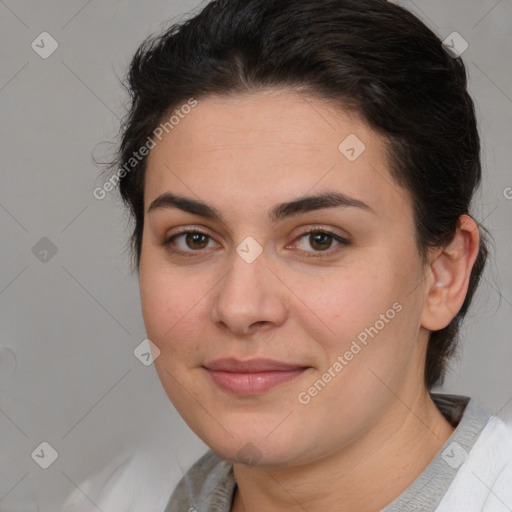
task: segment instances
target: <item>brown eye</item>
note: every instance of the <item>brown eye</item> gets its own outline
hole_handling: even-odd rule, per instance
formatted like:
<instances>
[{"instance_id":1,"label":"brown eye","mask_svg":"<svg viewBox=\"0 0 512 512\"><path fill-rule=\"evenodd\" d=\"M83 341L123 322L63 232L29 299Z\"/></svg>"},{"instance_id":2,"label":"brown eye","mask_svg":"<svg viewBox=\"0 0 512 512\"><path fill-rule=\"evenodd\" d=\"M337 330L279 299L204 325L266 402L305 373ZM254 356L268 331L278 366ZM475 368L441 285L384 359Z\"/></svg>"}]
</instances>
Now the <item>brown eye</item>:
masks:
<instances>
[{"instance_id":1,"label":"brown eye","mask_svg":"<svg viewBox=\"0 0 512 512\"><path fill-rule=\"evenodd\" d=\"M309 235L309 240L311 247L317 250L321 251L329 249L332 244L333 239L332 235L326 234L328 233L313 233Z\"/></svg>"},{"instance_id":2,"label":"brown eye","mask_svg":"<svg viewBox=\"0 0 512 512\"><path fill-rule=\"evenodd\" d=\"M344 238L336 234L325 230L316 229L305 232L297 238L296 247L306 253L310 253L311 256L322 257L322 254L314 254L317 253L328 252L329 255L342 245L348 245L351 243ZM335 245L332 251L328 251L333 247L333 241Z\"/></svg>"},{"instance_id":3,"label":"brown eye","mask_svg":"<svg viewBox=\"0 0 512 512\"><path fill-rule=\"evenodd\" d=\"M202 249L207 247L209 236L202 233L186 233L185 242L187 246L192 249Z\"/></svg>"},{"instance_id":4,"label":"brown eye","mask_svg":"<svg viewBox=\"0 0 512 512\"><path fill-rule=\"evenodd\" d=\"M188 230L174 235L165 240L162 244L174 253L186 255L194 255L194 253L201 253L203 250L211 247L210 243L214 242L211 236L200 231L192 230Z\"/></svg>"}]
</instances>

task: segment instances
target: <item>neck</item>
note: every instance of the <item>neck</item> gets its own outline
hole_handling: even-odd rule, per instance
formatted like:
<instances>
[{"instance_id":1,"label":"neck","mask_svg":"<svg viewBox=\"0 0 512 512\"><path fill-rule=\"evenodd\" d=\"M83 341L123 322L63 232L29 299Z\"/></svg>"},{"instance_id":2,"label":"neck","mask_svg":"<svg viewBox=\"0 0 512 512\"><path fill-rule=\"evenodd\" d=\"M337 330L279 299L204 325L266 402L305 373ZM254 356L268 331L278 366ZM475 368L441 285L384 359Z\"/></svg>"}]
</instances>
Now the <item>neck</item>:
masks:
<instances>
[{"instance_id":1,"label":"neck","mask_svg":"<svg viewBox=\"0 0 512 512\"><path fill-rule=\"evenodd\" d=\"M342 512L373 512L385 507L404 491L424 470L454 431L454 427L447 421L434 404L426 391L412 404L406 405L397 399L375 427L355 442L319 460L315 460L306 465L268 468L255 466L251 467L235 464L234 471L237 487L231 512L281 511L316 512L328 510L336 510Z\"/></svg>"}]
</instances>

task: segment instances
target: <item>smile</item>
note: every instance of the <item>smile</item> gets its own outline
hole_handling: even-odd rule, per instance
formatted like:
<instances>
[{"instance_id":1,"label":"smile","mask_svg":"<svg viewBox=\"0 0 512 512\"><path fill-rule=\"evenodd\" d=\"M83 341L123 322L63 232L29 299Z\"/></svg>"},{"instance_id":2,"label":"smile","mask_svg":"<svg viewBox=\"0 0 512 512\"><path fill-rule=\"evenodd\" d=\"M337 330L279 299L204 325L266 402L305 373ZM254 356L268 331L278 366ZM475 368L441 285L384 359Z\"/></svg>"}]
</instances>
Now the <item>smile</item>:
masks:
<instances>
[{"instance_id":1,"label":"smile","mask_svg":"<svg viewBox=\"0 0 512 512\"><path fill-rule=\"evenodd\" d=\"M256 395L267 391L282 383L288 382L303 374L309 368L299 368L291 370L276 370L246 373L237 372L213 370L206 368L206 370L216 385L222 390L241 395Z\"/></svg>"},{"instance_id":2,"label":"smile","mask_svg":"<svg viewBox=\"0 0 512 512\"><path fill-rule=\"evenodd\" d=\"M217 386L223 390L240 395L256 395L269 390L280 384L290 381L303 374L308 368L304 366L276 361L269 359L254 359L247 361L240 361L234 358L225 358L208 363L203 366Z\"/></svg>"}]
</instances>

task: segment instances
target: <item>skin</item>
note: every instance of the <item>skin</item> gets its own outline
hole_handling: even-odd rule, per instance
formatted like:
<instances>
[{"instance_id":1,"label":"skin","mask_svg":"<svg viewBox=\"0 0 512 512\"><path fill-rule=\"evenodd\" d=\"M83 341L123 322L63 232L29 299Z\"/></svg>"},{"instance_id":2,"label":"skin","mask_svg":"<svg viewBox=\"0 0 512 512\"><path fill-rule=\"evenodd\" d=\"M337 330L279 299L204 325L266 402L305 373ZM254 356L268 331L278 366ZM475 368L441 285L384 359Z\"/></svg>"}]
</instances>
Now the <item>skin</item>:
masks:
<instances>
[{"instance_id":1,"label":"skin","mask_svg":"<svg viewBox=\"0 0 512 512\"><path fill-rule=\"evenodd\" d=\"M444 328L460 308L466 294L471 268L477 256L479 238L477 226L469 216L462 216L454 240L449 246L430 251L427 264L423 266L414 241L412 202L409 193L394 182L389 172L383 138L356 115L290 89L271 89L235 96L201 98L195 108L152 149L148 157L145 190L145 218L139 275L142 309L148 336L161 352L154 362L165 392L189 426L218 456L233 463L237 487L231 511L375 511L389 504L421 473L455 430L433 404L423 382L425 355L429 331ZM245 360L260 356L310 367L304 374L257 396L234 395L218 388L202 365L217 358L230 356ZM278 203L329 191L341 192L366 203L372 210L353 207L332 207L301 213L272 223L267 214ZM326 372L364 329L374 325L397 302L403 307L307 405L296 398ZM222 212L222 222L171 207L148 210L150 203L165 192L208 203ZM355 161L349 161L337 148L349 134L355 134L367 147ZM251 264L238 255L236 247L250 235L264 250ZM348 246L329 238L318 241L307 232L316 226L348 239ZM195 227L209 236L188 241L185 235L164 244L172 234ZM252 442L255 462L246 465L238 450ZM179 248L192 256L179 255Z\"/></svg>"}]
</instances>

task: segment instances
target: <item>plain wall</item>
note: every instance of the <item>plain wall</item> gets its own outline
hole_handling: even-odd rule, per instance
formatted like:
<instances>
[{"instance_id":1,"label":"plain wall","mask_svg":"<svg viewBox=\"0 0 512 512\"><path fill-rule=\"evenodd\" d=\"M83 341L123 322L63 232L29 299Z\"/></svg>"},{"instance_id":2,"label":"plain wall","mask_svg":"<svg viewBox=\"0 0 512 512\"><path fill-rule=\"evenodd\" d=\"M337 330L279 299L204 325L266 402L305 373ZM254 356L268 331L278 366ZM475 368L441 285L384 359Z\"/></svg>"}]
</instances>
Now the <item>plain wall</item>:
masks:
<instances>
[{"instance_id":1,"label":"plain wall","mask_svg":"<svg viewBox=\"0 0 512 512\"><path fill-rule=\"evenodd\" d=\"M182 472L207 449L176 412L161 387L153 367L142 365L132 352L146 336L141 314L136 273L131 275L127 248L128 218L115 192L101 201L93 197L93 189L102 183L92 155L100 159L109 153L127 102L119 83L136 48L146 36L167 26L167 20L183 20L199 3L195 1L75 0L65 1L6 0L0 3L0 46L2 53L0 83L1 154L0 220L1 224L0 321L2 350L0 360L0 511L37 510L57 505L80 482L118 454L148 439L159 440L169 453L165 469L170 494ZM477 297L463 327L461 348L441 391L473 396L485 407L509 421L512 417L512 222L512 128L512 2L505 0L419 0L399 2L420 16L442 39L457 30L470 45L463 55L469 74L470 91L475 100L482 138L484 179L473 213L492 233L496 244ZM45 440L58 451L59 457L52 466L43 471L30 455ZM45 30L58 42L58 49L44 60L30 45Z\"/></svg>"}]
</instances>

